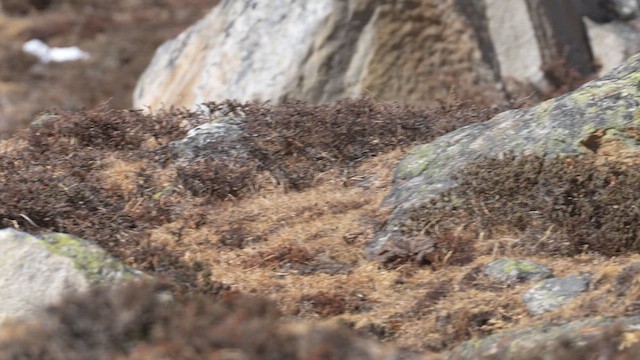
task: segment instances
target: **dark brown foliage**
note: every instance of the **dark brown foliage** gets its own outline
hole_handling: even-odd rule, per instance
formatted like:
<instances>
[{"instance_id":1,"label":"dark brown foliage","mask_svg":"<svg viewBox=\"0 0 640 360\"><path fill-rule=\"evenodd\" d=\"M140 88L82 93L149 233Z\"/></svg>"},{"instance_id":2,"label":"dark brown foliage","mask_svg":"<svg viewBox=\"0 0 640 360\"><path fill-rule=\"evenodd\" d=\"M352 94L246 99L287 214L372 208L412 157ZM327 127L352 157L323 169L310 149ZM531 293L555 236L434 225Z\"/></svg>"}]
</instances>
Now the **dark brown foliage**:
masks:
<instances>
[{"instance_id":1,"label":"dark brown foliage","mask_svg":"<svg viewBox=\"0 0 640 360\"><path fill-rule=\"evenodd\" d=\"M211 197L219 200L223 200L229 198L236 198L244 194L250 189L256 175L256 165L249 163L241 164L223 160L215 159L199 159L185 166L178 166L178 180L183 187L195 196Z\"/></svg>"},{"instance_id":2,"label":"dark brown foliage","mask_svg":"<svg viewBox=\"0 0 640 360\"><path fill-rule=\"evenodd\" d=\"M150 182L158 168L144 166L136 176L135 193L140 197L138 210L129 205L130 201L122 192L106 190L103 186L102 162L114 151L122 150L128 160L137 161L143 158L153 158L153 152L141 149L142 144L150 140L159 145L166 144L184 135L185 130L176 124L190 115L185 112L166 113L156 116L143 115L139 112L101 109L70 114L63 113L22 133L20 137L28 142L28 147L13 156L3 154L0 158L0 171L3 181L0 185L0 223L3 227L14 226L31 231L54 231L65 232L94 240L113 254L143 269L177 277L178 283L189 288L195 287L200 276L195 273L191 264L184 264L177 253L166 250L160 245L147 243L145 233L150 228L173 220L177 212L177 199L153 201L151 195L161 190L153 187Z\"/></svg>"},{"instance_id":3,"label":"dark brown foliage","mask_svg":"<svg viewBox=\"0 0 640 360\"><path fill-rule=\"evenodd\" d=\"M342 100L332 105L311 105L300 102L292 102L277 106L249 106L244 108L247 136L257 160L277 178L291 188L298 189L310 186L318 174L331 170L348 168L363 160L393 149L421 142L427 142L439 136L468 124L487 120L496 113L499 109L487 110L462 102L433 109L425 109L397 103L385 103L366 98ZM209 108L218 109L219 104L210 103Z\"/></svg>"},{"instance_id":4,"label":"dark brown foliage","mask_svg":"<svg viewBox=\"0 0 640 360\"><path fill-rule=\"evenodd\" d=\"M299 328L294 331L281 321L279 311L269 302L229 291L213 298L209 296L178 295L172 298L164 284L132 283L119 288L97 287L85 294L67 296L60 305L53 306L40 313L30 322L7 327L0 337L0 359L58 360L95 359L215 359L228 358L267 359L370 359L374 357L362 340L344 326Z\"/></svg>"},{"instance_id":5,"label":"dark brown foliage","mask_svg":"<svg viewBox=\"0 0 640 360\"><path fill-rule=\"evenodd\" d=\"M458 102L431 109L420 108L398 103L381 103L368 98L340 100L336 104L314 105L297 102L291 102L276 106L245 104L232 101L205 104L211 111L221 116L241 117L244 132L236 146L241 147L251 158L239 160L236 156L219 154L216 159L199 159L179 168L180 183L195 196L211 196L218 199L233 198L257 189L256 175L266 172L281 186L286 189L301 190L314 185L321 174L331 171L347 174L362 161L393 149L431 140L443 134L468 124L487 120L501 109L483 109L466 102ZM219 147L215 141L208 146Z\"/></svg>"},{"instance_id":6,"label":"dark brown foliage","mask_svg":"<svg viewBox=\"0 0 640 360\"><path fill-rule=\"evenodd\" d=\"M295 359L295 348L287 336L277 331L278 312L272 305L260 300L228 292L217 301L204 297L180 298L174 301L166 299L168 295L161 285L131 284L115 291L110 288L95 288L85 295L67 297L61 305L51 307L41 315L38 322L0 342L0 357L8 359L109 359L128 355L134 358L168 358L193 359L206 358L224 349L240 349L249 358L272 359Z\"/></svg>"},{"instance_id":7,"label":"dark brown foliage","mask_svg":"<svg viewBox=\"0 0 640 360\"><path fill-rule=\"evenodd\" d=\"M429 289L423 297L416 303L414 307L415 311L426 311L430 309L439 301L447 296L451 292L452 288L450 283L441 281L435 284L431 285Z\"/></svg>"},{"instance_id":8,"label":"dark brown foliage","mask_svg":"<svg viewBox=\"0 0 640 360\"><path fill-rule=\"evenodd\" d=\"M329 171L340 173L351 171L360 161L399 146L407 146L419 141L426 141L470 122L486 120L495 111L483 111L464 103L428 110L396 104L378 103L368 99L342 100L335 105L308 105L297 102L278 106L239 104L231 102L208 105L214 110L220 107L245 113L244 125L246 133L236 145L247 150L249 158L222 157L174 163L176 154L170 144L186 135L187 130L207 120L186 111L172 110L149 116L138 111L112 110L105 106L93 110L70 113L63 112L47 116L41 123L19 133L12 141L22 141L28 145L19 151L0 154L0 224L30 231L56 231L69 233L96 241L114 255L141 269L168 276L187 289L210 288L209 277L199 264L183 262L181 253L149 242L149 232L159 226L178 221L193 223L191 217L200 207L203 214L218 201L235 198L258 190L256 179L266 173L291 189L302 189L313 185L319 175ZM349 271L348 266L314 263L314 256L291 246L266 260L279 266L308 265L298 269L303 273ZM105 185L113 175L109 166L113 158L132 164L134 173L120 180L128 190L115 189ZM239 232L221 233L220 245L243 247L246 239ZM169 190L156 179L163 172L178 174ZM262 258L249 266L263 263ZM186 201L191 211L185 213Z\"/></svg>"},{"instance_id":9,"label":"dark brown foliage","mask_svg":"<svg viewBox=\"0 0 640 360\"><path fill-rule=\"evenodd\" d=\"M464 170L458 178L458 185L414 212L406 226L409 232L421 232L436 244L436 250L446 242L453 230L470 238L478 238L481 232L490 236L500 230L518 234L521 239L517 247L526 253L544 253L574 255L587 251L595 251L608 256L640 251L640 196L636 190L640 185L640 173L637 167L611 162L604 165L597 164L595 156L573 157L547 159L533 155L519 157L509 154L502 159L488 159L475 163Z\"/></svg>"},{"instance_id":10,"label":"dark brown foliage","mask_svg":"<svg viewBox=\"0 0 640 360\"><path fill-rule=\"evenodd\" d=\"M349 312L366 311L366 298L361 294L346 294L319 292L315 294L302 296L300 300L300 304L299 315L309 312L313 314L317 314L321 317L329 317Z\"/></svg>"}]
</instances>

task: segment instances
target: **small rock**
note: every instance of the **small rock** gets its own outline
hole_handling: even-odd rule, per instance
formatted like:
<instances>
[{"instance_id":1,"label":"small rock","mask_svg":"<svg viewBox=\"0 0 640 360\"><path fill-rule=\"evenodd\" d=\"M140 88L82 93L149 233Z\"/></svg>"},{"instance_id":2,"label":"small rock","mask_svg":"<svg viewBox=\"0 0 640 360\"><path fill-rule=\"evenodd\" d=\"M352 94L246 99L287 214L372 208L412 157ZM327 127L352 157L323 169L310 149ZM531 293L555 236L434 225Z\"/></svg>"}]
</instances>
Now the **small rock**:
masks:
<instances>
[{"instance_id":1,"label":"small rock","mask_svg":"<svg viewBox=\"0 0 640 360\"><path fill-rule=\"evenodd\" d=\"M246 147L242 146L242 138L244 135L244 114L239 114L226 113L222 114L215 114L210 117L209 122L196 127L190 130L184 138L171 144L174 152L181 160L189 162L193 160L201 158L216 159L228 159L245 160L249 158Z\"/></svg>"},{"instance_id":2,"label":"small rock","mask_svg":"<svg viewBox=\"0 0 640 360\"><path fill-rule=\"evenodd\" d=\"M588 289L591 277L588 273L581 275L573 275L562 278L554 278L541 281L523 295L523 299L529 311L534 314L539 314L553 310L570 302Z\"/></svg>"},{"instance_id":3,"label":"small rock","mask_svg":"<svg viewBox=\"0 0 640 360\"><path fill-rule=\"evenodd\" d=\"M552 276L551 270L541 264L532 261L513 259L503 258L492 261L484 267L485 274L495 281L504 282L510 284L535 280L540 280L548 278Z\"/></svg>"},{"instance_id":4,"label":"small rock","mask_svg":"<svg viewBox=\"0 0 640 360\"><path fill-rule=\"evenodd\" d=\"M492 359L513 360L526 358L531 359L546 359L550 360L569 359L630 359L638 357L633 355L635 348L628 346L621 346L620 342L611 338L611 334L615 334L620 330L623 334L622 338L632 337L640 323L640 316L616 318L596 317L578 320L562 324L547 324L500 332L483 338L470 340L458 345L447 355L446 359L451 360Z\"/></svg>"}]
</instances>

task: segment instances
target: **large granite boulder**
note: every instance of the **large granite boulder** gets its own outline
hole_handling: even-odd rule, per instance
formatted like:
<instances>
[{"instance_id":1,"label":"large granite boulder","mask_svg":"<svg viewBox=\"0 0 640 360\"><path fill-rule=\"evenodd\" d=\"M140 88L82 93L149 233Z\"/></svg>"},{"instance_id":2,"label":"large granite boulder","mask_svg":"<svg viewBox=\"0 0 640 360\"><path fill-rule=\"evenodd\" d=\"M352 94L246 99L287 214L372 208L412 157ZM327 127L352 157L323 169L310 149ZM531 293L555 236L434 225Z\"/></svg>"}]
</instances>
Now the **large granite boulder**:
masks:
<instances>
[{"instance_id":1,"label":"large granite boulder","mask_svg":"<svg viewBox=\"0 0 640 360\"><path fill-rule=\"evenodd\" d=\"M401 162L396 169L393 188L384 204L395 209L385 229L378 234L369 246L369 254L378 256L384 245L402 238L401 224L405 220L409 210L421 205L455 185L454 175L471 163L484 157L499 157L506 152L518 154L532 153L549 157L590 153L605 157L618 157L637 158L640 150L640 142L637 134L640 127L640 55L636 55L607 75L591 82L570 93L540 104L532 108L512 110L499 114L488 122L470 125L447 134L430 143L415 147Z\"/></svg>"},{"instance_id":2,"label":"large granite boulder","mask_svg":"<svg viewBox=\"0 0 640 360\"><path fill-rule=\"evenodd\" d=\"M446 97L454 83L460 93L478 83L494 87L497 75L481 49L480 33L467 23L466 12L471 11L468 0L435 0L385 3L377 0L260 0L223 1L202 20L158 49L152 62L139 80L134 95L134 107L191 106L207 101L219 101L227 99L270 101L276 103L286 99L298 99L316 103L364 93L383 99L399 99L415 102L433 102L438 96Z\"/></svg>"},{"instance_id":3,"label":"large granite boulder","mask_svg":"<svg viewBox=\"0 0 640 360\"><path fill-rule=\"evenodd\" d=\"M314 103L332 101L339 98L365 94L381 99L432 104L449 95L452 90L465 99L477 97L497 101L503 97L501 79L508 88L521 86L548 87L545 69L565 65L586 76L595 71L588 39L581 15L587 11L571 2L559 2L551 0L435 0L394 2L373 0L319 0L311 2L300 0L239 0L222 2L199 22L159 48L152 62L139 80L134 95L134 106L155 108L173 106L191 107L204 102L230 99L279 102L286 99L299 99Z\"/></svg>"},{"instance_id":4,"label":"large granite boulder","mask_svg":"<svg viewBox=\"0 0 640 360\"><path fill-rule=\"evenodd\" d=\"M28 316L42 307L56 302L62 298L65 294L84 291L94 285L108 283L118 283L142 276L143 274L128 267L109 255L102 249L93 243L70 235L59 233L52 233L36 236L11 229L2 229L0 233L0 300L0 323L10 317Z\"/></svg>"}]
</instances>

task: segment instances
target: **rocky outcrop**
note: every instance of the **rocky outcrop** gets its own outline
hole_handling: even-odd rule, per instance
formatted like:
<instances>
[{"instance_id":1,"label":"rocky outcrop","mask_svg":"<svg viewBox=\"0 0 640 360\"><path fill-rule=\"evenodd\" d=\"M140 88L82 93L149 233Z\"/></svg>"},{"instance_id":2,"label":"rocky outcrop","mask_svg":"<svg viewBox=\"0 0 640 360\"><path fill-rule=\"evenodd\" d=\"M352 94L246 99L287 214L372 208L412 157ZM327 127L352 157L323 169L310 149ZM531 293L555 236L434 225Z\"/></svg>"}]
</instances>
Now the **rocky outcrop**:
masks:
<instances>
[{"instance_id":1,"label":"rocky outcrop","mask_svg":"<svg viewBox=\"0 0 640 360\"><path fill-rule=\"evenodd\" d=\"M515 0L510 2L490 0L465 0L388 2L373 0L320 0L312 3L298 0L274 1L223 1L202 20L158 49L152 62L139 80L134 95L134 106L154 109L171 106L192 107L203 102L229 99L280 102L286 99L299 99L314 103L331 101L339 98L365 94L384 100L396 100L431 104L455 91L458 96L468 99L486 96L495 101L501 98L503 89L513 92L532 86L543 90L561 83L568 72L558 69L571 68L583 77L595 73L594 48L601 54L608 48L587 32L582 18L603 22L629 20L637 14L637 3L633 0L603 2L590 1ZM611 63L618 66L625 59L618 56Z\"/></svg>"},{"instance_id":2,"label":"rocky outcrop","mask_svg":"<svg viewBox=\"0 0 640 360\"><path fill-rule=\"evenodd\" d=\"M636 158L640 149L637 132L640 122L637 112L640 105L640 54L604 77L588 83L571 93L545 102L532 108L507 111L498 115L488 122L471 125L445 135L430 143L416 147L397 167L394 180L395 186L386 200L386 206L396 208L385 229L370 243L369 252L375 256L386 243L403 237L399 225L403 222L409 209L416 207L455 185L454 175L472 162L485 157L498 157L509 151L516 154L531 153L549 156L594 153L605 158L616 157L624 161Z\"/></svg>"},{"instance_id":3,"label":"rocky outcrop","mask_svg":"<svg viewBox=\"0 0 640 360\"><path fill-rule=\"evenodd\" d=\"M456 346L445 358L449 360L494 359L508 360L522 359L524 354L528 354L530 359L629 359L634 358L638 350L638 335L637 330L640 325L640 316L635 315L627 318L613 318L597 317L560 324L549 324L499 333L481 339L468 341Z\"/></svg>"},{"instance_id":4,"label":"rocky outcrop","mask_svg":"<svg viewBox=\"0 0 640 360\"><path fill-rule=\"evenodd\" d=\"M492 88L497 74L483 57L476 31L468 23L456 0L387 3L373 0L361 1L320 0L312 2L297 0L244 1L224 1L205 18L173 40L159 48L154 59L140 79L134 94L134 106L155 108L174 105L191 107L199 103L226 99L255 100L279 102L285 99L300 99L316 103L359 94L368 94L383 99L400 99L412 102L432 102L438 97L446 97L454 83L464 96L465 89L484 84Z\"/></svg>"},{"instance_id":5,"label":"rocky outcrop","mask_svg":"<svg viewBox=\"0 0 640 360\"><path fill-rule=\"evenodd\" d=\"M53 233L36 236L10 229L0 230L0 300L0 323L8 318L30 315L43 306L57 302L66 294L84 291L93 285L120 282L142 276L140 272L127 267L93 243L67 234Z\"/></svg>"}]
</instances>

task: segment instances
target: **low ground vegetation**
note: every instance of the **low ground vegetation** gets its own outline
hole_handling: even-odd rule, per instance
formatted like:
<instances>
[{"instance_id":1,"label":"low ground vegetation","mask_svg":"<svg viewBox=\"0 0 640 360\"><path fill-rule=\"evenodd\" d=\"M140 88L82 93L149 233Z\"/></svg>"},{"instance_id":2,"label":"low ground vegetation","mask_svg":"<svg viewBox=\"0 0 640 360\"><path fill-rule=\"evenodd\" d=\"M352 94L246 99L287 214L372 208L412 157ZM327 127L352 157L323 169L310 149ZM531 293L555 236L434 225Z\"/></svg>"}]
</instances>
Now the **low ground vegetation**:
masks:
<instances>
[{"instance_id":1,"label":"low ground vegetation","mask_svg":"<svg viewBox=\"0 0 640 360\"><path fill-rule=\"evenodd\" d=\"M460 173L457 186L439 200L417 211L406 228L437 239L434 257L381 264L366 259L363 246L384 223L388 214L378 206L390 189L393 167L411 145L428 140L466 124L487 119L501 109L485 110L466 103L448 103L437 109L423 109L359 98L321 106L294 103L277 106L237 104L208 104L213 108L244 113L246 136L239 141L253 154L242 162L232 158L220 158L205 171L198 162L177 161L172 143L184 137L189 129L211 120L189 111L173 110L151 115L102 107L88 111L51 113L40 122L0 143L0 220L3 225L33 232L62 231L94 240L127 264L161 277L177 297L206 295L212 298L237 292L271 300L284 320L339 321L358 334L412 350L441 352L466 339L539 322L560 321L594 315L627 315L640 301L635 272L626 265L640 261L634 241L635 170L622 164L600 162L592 157L555 159L508 156L501 160L487 159ZM516 256L542 262L558 276L588 271L595 278L590 292L561 311L531 316L520 299L526 285L498 285L483 275L482 266L497 256ZM154 339L142 336L139 343L156 344ZM186 180L198 178L198 186Z\"/></svg>"},{"instance_id":2,"label":"low ground vegetation","mask_svg":"<svg viewBox=\"0 0 640 360\"><path fill-rule=\"evenodd\" d=\"M472 261L477 254L468 253L469 245L481 238L495 238L505 234L516 235L519 240L509 245L510 251L524 255L545 253L551 256L572 256L595 252L609 257L640 251L638 240L640 233L640 196L637 192L639 175L637 167L624 163L612 161L603 163L601 158L594 155L548 158L536 155L520 156L509 154L501 159L486 159L475 163L468 167L457 177L458 185L410 214L410 220L405 224L407 234L421 242L427 239L435 242L436 251L419 260L437 267L447 255L450 263L461 265ZM485 251L496 250L489 247Z\"/></svg>"},{"instance_id":3,"label":"low ground vegetation","mask_svg":"<svg viewBox=\"0 0 640 360\"><path fill-rule=\"evenodd\" d=\"M391 188L392 170L407 149L465 125L489 119L505 107L461 102L452 97L433 110L365 99L345 100L331 106L290 103L281 106L208 103L212 112L223 110L245 114L245 133L239 144L251 154L243 163L228 158L177 163L170 144L210 119L189 111L170 110L153 115L127 110L134 84L158 45L195 21L218 1L135 0L131 1L4 1L6 15L0 15L0 36L9 40L0 47L0 133L8 135L7 119L25 125L44 109L57 108L37 117L37 123L0 143L0 226L35 232L60 231L91 239L128 264L157 276L164 284L128 287L112 293L103 288L72 298L40 315L38 322L5 328L0 333L0 356L8 358L51 358L49 354L62 354L60 358L184 358L221 357L267 355L283 360L293 355L292 336L284 322L301 320L341 323L321 335L320 350L308 358L342 358L357 334L411 350L442 352L461 341L527 325L571 320L594 315L629 315L640 309L637 233L637 170L619 163L603 163L596 157L553 159L508 156L503 159L487 159L466 169L458 178L459 185L439 199L416 211L405 229L417 239L432 238L437 250L426 257L400 256L383 265L364 258L363 246L384 223L388 215L378 207ZM560 311L535 316L528 314L520 298L527 285L499 285L484 276L481 266L500 256L522 257L545 264L558 276L586 272L594 274L590 292ZM29 38L40 38L55 46L77 45L93 55L90 63L41 66L18 49ZM624 343L615 325L592 350L578 352L562 340L549 345L561 358L582 358L621 348ZM568 90L584 80L554 66L546 69L559 90L530 97L537 100ZM172 292L171 306L158 292ZM109 105L95 107L110 97ZM633 354L633 343L624 350Z\"/></svg>"}]
</instances>

